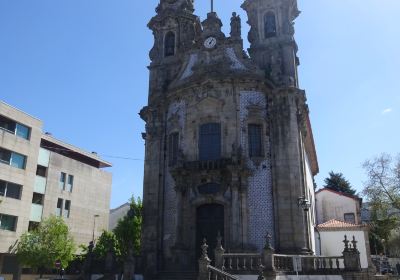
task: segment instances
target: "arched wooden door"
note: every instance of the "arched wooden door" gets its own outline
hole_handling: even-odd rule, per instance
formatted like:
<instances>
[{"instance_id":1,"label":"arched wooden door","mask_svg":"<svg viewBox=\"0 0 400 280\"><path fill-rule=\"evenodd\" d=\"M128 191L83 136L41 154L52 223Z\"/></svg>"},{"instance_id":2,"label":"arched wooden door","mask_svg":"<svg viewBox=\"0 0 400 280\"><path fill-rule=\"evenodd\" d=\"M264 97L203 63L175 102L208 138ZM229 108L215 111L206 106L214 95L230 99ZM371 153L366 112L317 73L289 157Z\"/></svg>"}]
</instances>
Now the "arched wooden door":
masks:
<instances>
[{"instance_id":1,"label":"arched wooden door","mask_svg":"<svg viewBox=\"0 0 400 280\"><path fill-rule=\"evenodd\" d=\"M205 237L207 239L208 249L208 255L211 260L214 261L214 250L217 244L217 240L218 232L224 237L224 206L219 204L207 204L201 206L197 208L196 219L196 254L197 260L201 255L201 246ZM224 240L221 241L224 242Z\"/></svg>"}]
</instances>

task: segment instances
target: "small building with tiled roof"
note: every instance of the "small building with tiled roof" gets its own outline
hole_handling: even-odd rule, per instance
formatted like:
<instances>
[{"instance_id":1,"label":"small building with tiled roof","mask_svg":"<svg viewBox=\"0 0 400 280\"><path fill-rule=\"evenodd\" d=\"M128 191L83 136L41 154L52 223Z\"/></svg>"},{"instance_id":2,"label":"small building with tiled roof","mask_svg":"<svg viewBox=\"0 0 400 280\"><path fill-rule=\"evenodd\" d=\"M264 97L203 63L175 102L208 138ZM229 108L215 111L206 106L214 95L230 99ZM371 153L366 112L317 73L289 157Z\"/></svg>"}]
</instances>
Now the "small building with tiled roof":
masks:
<instances>
[{"instance_id":1,"label":"small building with tiled roof","mask_svg":"<svg viewBox=\"0 0 400 280\"><path fill-rule=\"evenodd\" d=\"M316 237L318 251L316 253L323 256L341 256L343 251L343 242L345 234L349 240L355 239L358 243L356 244L360 253L361 268L366 269L373 266L371 259L368 231L369 229L368 225L356 224L342 221L340 220L332 219L324 223L318 225L316 229L317 232Z\"/></svg>"}]
</instances>

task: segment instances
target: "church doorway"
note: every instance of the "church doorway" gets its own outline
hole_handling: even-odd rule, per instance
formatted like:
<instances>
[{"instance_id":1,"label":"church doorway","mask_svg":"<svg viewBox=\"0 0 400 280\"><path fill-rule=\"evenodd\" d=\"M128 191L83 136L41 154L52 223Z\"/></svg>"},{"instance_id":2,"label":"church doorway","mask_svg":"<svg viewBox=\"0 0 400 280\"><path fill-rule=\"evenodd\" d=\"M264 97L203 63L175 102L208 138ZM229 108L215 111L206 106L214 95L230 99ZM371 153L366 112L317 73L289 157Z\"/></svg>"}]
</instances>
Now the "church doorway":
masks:
<instances>
[{"instance_id":1,"label":"church doorway","mask_svg":"<svg viewBox=\"0 0 400 280\"><path fill-rule=\"evenodd\" d=\"M203 243L203 239L206 238L208 246L208 255L210 259L214 261L214 250L217 244L217 237L219 232L222 237L224 237L224 206L219 204L206 204L197 208L196 219L196 256L198 260L201 255L201 246Z\"/></svg>"}]
</instances>

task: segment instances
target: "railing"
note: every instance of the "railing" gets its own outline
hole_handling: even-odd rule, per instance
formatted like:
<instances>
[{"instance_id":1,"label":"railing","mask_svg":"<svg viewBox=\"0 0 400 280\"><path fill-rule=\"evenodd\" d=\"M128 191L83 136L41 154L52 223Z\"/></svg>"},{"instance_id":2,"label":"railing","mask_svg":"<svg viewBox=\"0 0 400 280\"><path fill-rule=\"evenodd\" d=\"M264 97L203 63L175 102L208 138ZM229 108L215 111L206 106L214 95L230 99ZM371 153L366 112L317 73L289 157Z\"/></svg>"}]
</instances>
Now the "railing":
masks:
<instances>
[{"instance_id":1,"label":"railing","mask_svg":"<svg viewBox=\"0 0 400 280\"><path fill-rule=\"evenodd\" d=\"M232 159L226 158L220 158L222 159L212 160L198 161L188 162L184 162L183 165L184 168L190 170L212 170L225 168L233 163Z\"/></svg>"},{"instance_id":2,"label":"railing","mask_svg":"<svg viewBox=\"0 0 400 280\"><path fill-rule=\"evenodd\" d=\"M315 272L334 273L344 269L344 257L334 257L312 256L305 256L301 255L297 256L289 255L282 255L274 254L274 266L276 271L287 272Z\"/></svg>"},{"instance_id":3,"label":"railing","mask_svg":"<svg viewBox=\"0 0 400 280\"><path fill-rule=\"evenodd\" d=\"M209 265L207 266L208 272L208 280L239 280L241 279L237 277L214 267Z\"/></svg>"},{"instance_id":4,"label":"railing","mask_svg":"<svg viewBox=\"0 0 400 280\"><path fill-rule=\"evenodd\" d=\"M254 254L234 253L225 253L227 254L223 254L222 268L223 270L232 271L251 271L253 272L258 271L260 265L262 260L262 258L260 254Z\"/></svg>"}]
</instances>

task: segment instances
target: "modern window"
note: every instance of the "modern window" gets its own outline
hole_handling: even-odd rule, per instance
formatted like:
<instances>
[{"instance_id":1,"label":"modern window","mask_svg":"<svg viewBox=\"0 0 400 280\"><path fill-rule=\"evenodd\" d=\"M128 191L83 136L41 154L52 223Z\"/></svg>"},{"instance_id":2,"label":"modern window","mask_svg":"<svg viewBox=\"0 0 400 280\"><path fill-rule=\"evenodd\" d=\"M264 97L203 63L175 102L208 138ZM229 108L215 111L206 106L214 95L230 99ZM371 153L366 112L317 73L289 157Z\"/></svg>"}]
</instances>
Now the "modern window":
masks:
<instances>
[{"instance_id":1,"label":"modern window","mask_svg":"<svg viewBox=\"0 0 400 280\"><path fill-rule=\"evenodd\" d=\"M43 205L44 201L44 195L39 193L33 193L32 203L35 204L39 205Z\"/></svg>"},{"instance_id":2,"label":"modern window","mask_svg":"<svg viewBox=\"0 0 400 280\"><path fill-rule=\"evenodd\" d=\"M0 148L0 162L1 162L20 169L25 169L26 161L26 156L20 154L4 149Z\"/></svg>"},{"instance_id":3,"label":"modern window","mask_svg":"<svg viewBox=\"0 0 400 280\"><path fill-rule=\"evenodd\" d=\"M16 199L21 199L21 196L22 186L17 184L12 183L1 180L0 181L0 196Z\"/></svg>"},{"instance_id":4,"label":"modern window","mask_svg":"<svg viewBox=\"0 0 400 280\"><path fill-rule=\"evenodd\" d=\"M64 213L63 213L65 218L69 218L70 214L71 202L70 200L66 200L65 203L64 209Z\"/></svg>"},{"instance_id":5,"label":"modern window","mask_svg":"<svg viewBox=\"0 0 400 280\"><path fill-rule=\"evenodd\" d=\"M56 216L61 217L62 213L63 203L63 199L61 199L59 198L57 202Z\"/></svg>"},{"instance_id":6,"label":"modern window","mask_svg":"<svg viewBox=\"0 0 400 280\"><path fill-rule=\"evenodd\" d=\"M29 140L30 136L30 128L26 126L16 122L10 119L3 116L0 116L0 128L18 136L19 137Z\"/></svg>"},{"instance_id":7,"label":"modern window","mask_svg":"<svg viewBox=\"0 0 400 280\"><path fill-rule=\"evenodd\" d=\"M19 219L15 216L0 214L0 229L3 230L12 231L16 231L17 219Z\"/></svg>"},{"instance_id":8,"label":"modern window","mask_svg":"<svg viewBox=\"0 0 400 280\"><path fill-rule=\"evenodd\" d=\"M264 28L265 38L268 38L275 37L277 32L276 23L276 18L274 13L270 11L271 12L267 12L264 18Z\"/></svg>"},{"instance_id":9,"label":"modern window","mask_svg":"<svg viewBox=\"0 0 400 280\"><path fill-rule=\"evenodd\" d=\"M66 182L66 175L67 177L66 173L62 172L61 173L59 183L59 188L62 190L64 190Z\"/></svg>"},{"instance_id":10,"label":"modern window","mask_svg":"<svg viewBox=\"0 0 400 280\"><path fill-rule=\"evenodd\" d=\"M164 42L164 49L165 47L164 53L165 57L172 56L176 55L175 54L175 33L171 31L166 34Z\"/></svg>"},{"instance_id":11,"label":"modern window","mask_svg":"<svg viewBox=\"0 0 400 280\"><path fill-rule=\"evenodd\" d=\"M72 192L74 181L74 176L72 175L68 175L68 179L67 184L65 190L68 192Z\"/></svg>"},{"instance_id":12,"label":"modern window","mask_svg":"<svg viewBox=\"0 0 400 280\"><path fill-rule=\"evenodd\" d=\"M177 164L178 157L179 143L179 133L173 133L169 135L168 147L168 151L169 165L172 166L176 164Z\"/></svg>"},{"instance_id":13,"label":"modern window","mask_svg":"<svg viewBox=\"0 0 400 280\"><path fill-rule=\"evenodd\" d=\"M353 213L345 213L344 216L344 221L350 223L354 224L356 223L355 218L355 214Z\"/></svg>"},{"instance_id":14,"label":"modern window","mask_svg":"<svg viewBox=\"0 0 400 280\"><path fill-rule=\"evenodd\" d=\"M47 167L41 166L42 165L37 165L37 168L36 175L43 177L46 177L47 175Z\"/></svg>"},{"instance_id":15,"label":"modern window","mask_svg":"<svg viewBox=\"0 0 400 280\"><path fill-rule=\"evenodd\" d=\"M215 160L220 159L221 155L221 127L219 123L208 123L200 126L199 149L199 160L203 161L210 160Z\"/></svg>"},{"instance_id":16,"label":"modern window","mask_svg":"<svg viewBox=\"0 0 400 280\"><path fill-rule=\"evenodd\" d=\"M256 124L249 124L248 127L248 138L249 156L252 157L261 157L262 155L262 125Z\"/></svg>"}]
</instances>

